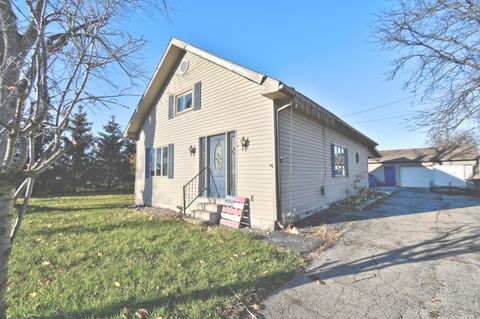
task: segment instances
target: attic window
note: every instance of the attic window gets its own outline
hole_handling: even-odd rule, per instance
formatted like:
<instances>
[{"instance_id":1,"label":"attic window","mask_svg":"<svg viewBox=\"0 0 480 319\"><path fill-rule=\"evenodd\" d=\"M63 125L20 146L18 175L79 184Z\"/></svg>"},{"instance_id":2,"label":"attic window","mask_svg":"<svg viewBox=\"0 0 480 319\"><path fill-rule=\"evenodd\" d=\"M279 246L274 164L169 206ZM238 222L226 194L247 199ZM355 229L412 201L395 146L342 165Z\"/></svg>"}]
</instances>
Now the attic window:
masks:
<instances>
[{"instance_id":1,"label":"attic window","mask_svg":"<svg viewBox=\"0 0 480 319\"><path fill-rule=\"evenodd\" d=\"M176 97L176 113L180 113L192 108L193 102L193 97L192 90L190 90Z\"/></svg>"},{"instance_id":2,"label":"attic window","mask_svg":"<svg viewBox=\"0 0 480 319\"><path fill-rule=\"evenodd\" d=\"M184 74L188 71L189 65L189 64L188 60L184 59L185 60L182 60L180 64L179 69L180 74Z\"/></svg>"}]
</instances>

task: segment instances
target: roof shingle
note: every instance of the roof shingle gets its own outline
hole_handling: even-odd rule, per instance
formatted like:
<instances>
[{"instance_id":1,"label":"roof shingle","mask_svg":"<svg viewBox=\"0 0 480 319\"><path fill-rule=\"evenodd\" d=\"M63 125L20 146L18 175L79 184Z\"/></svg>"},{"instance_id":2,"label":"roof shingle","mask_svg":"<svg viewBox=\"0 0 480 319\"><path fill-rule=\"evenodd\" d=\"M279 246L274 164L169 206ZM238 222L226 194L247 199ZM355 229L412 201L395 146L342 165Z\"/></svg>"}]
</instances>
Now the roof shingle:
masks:
<instances>
[{"instance_id":1,"label":"roof shingle","mask_svg":"<svg viewBox=\"0 0 480 319\"><path fill-rule=\"evenodd\" d=\"M381 158L373 159L370 162L408 162L412 161L423 162L436 162L445 161L468 160L473 160L479 157L478 151L475 145L471 144L466 144L458 146L438 148L436 147L389 150L383 150L379 151L382 156Z\"/></svg>"}]
</instances>

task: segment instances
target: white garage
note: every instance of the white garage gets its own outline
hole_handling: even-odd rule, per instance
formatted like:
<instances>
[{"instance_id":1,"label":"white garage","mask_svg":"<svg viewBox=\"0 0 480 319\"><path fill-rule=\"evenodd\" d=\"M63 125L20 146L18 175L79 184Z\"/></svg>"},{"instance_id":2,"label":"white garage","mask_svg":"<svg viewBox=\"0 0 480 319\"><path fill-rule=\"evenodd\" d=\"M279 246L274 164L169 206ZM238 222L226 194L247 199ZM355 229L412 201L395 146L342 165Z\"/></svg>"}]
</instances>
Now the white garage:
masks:
<instances>
[{"instance_id":1,"label":"white garage","mask_svg":"<svg viewBox=\"0 0 480 319\"><path fill-rule=\"evenodd\" d=\"M468 187L471 184L480 185L480 154L475 144L464 144L456 146L419 148L388 150L380 151L381 157L374 159L369 159L370 186L378 185L412 187L422 187L427 188L432 184L436 186Z\"/></svg>"},{"instance_id":2,"label":"white garage","mask_svg":"<svg viewBox=\"0 0 480 319\"><path fill-rule=\"evenodd\" d=\"M444 186L465 187L467 178L472 175L472 165L435 165L431 167L400 167L400 185L403 187L429 187L431 182L436 186Z\"/></svg>"},{"instance_id":3,"label":"white garage","mask_svg":"<svg viewBox=\"0 0 480 319\"><path fill-rule=\"evenodd\" d=\"M400 167L400 183L402 187L429 187L432 180L433 182L433 173L431 168L427 167Z\"/></svg>"}]
</instances>

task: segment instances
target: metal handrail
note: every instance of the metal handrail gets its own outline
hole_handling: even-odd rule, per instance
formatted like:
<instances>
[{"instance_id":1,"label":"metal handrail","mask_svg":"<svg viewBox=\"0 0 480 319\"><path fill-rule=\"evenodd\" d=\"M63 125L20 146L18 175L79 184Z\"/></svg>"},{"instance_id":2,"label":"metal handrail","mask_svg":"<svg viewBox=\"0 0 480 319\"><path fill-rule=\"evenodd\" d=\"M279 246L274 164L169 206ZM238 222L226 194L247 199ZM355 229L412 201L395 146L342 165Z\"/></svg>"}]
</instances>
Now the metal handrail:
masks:
<instances>
[{"instance_id":1,"label":"metal handrail","mask_svg":"<svg viewBox=\"0 0 480 319\"><path fill-rule=\"evenodd\" d=\"M220 193L219 192L212 173L210 167L209 169L209 173L211 174L209 174L214 186L215 186L216 194L217 192L217 197L220 197ZM211 196L212 194L210 188L211 187L208 187L210 195Z\"/></svg>"},{"instance_id":2,"label":"metal handrail","mask_svg":"<svg viewBox=\"0 0 480 319\"><path fill-rule=\"evenodd\" d=\"M210 185L210 180L212 181L216 191L218 197L220 195L217 186L213 177L213 175L209 166L202 168L198 173L183 186L183 214L186 218L186 212L187 208L191 206L194 201L206 190L211 197L212 195ZM194 198L190 200L187 205L187 193L188 187L199 179L206 170L210 179L206 179L203 176L203 185L199 184L198 190L195 194ZM203 187L199 186L202 185Z\"/></svg>"}]
</instances>

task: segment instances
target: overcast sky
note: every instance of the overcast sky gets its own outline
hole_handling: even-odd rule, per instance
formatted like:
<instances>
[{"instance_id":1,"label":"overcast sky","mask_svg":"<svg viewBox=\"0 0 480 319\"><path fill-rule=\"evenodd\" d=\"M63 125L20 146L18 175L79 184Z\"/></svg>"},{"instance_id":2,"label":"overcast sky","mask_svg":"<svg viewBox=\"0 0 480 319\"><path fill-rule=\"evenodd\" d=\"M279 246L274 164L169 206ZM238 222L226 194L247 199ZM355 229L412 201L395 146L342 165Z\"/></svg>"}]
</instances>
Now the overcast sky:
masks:
<instances>
[{"instance_id":1,"label":"overcast sky","mask_svg":"<svg viewBox=\"0 0 480 319\"><path fill-rule=\"evenodd\" d=\"M339 116L365 134L379 143L379 149L405 148L425 146L427 139L425 133L409 130L405 116L415 111L410 92L402 90L402 78L388 81L389 63L395 54L381 51L374 42L370 25L375 13L388 5L387 1L263 1L215 1L171 0L170 16L145 17L143 13L136 15L124 23L134 35L143 35L149 43L143 51L144 59L142 63L149 76L153 73L171 37L175 37L242 65L278 79L306 95ZM97 132L111 115L115 114L121 125L125 127L138 102L138 96L123 99L131 108L100 109L90 114L90 120L94 122L94 128ZM391 105L367 112L362 111L386 104ZM139 94L143 93L146 83L134 91ZM356 115L344 116L361 111Z\"/></svg>"}]
</instances>

